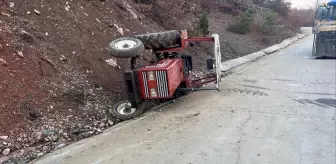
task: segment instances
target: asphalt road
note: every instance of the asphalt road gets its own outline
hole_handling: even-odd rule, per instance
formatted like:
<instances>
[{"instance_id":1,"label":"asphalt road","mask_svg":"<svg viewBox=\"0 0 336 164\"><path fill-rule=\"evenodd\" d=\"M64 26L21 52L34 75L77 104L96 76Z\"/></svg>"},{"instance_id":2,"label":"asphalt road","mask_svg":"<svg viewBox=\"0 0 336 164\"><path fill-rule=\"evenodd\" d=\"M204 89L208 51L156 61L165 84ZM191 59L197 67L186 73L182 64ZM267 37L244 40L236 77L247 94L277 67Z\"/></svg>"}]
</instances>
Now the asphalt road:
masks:
<instances>
[{"instance_id":1,"label":"asphalt road","mask_svg":"<svg viewBox=\"0 0 336 164\"><path fill-rule=\"evenodd\" d=\"M35 163L52 164L64 163L69 164L171 164L264 164L268 163L275 164L335 164L335 138L336 64L336 60L315 60L310 58L312 42L312 35L282 50L255 62L236 69L233 74L222 80L221 92L198 92L190 95L160 111L153 111L138 119L122 123L106 131L101 135L81 141L46 156Z\"/></svg>"}]
</instances>

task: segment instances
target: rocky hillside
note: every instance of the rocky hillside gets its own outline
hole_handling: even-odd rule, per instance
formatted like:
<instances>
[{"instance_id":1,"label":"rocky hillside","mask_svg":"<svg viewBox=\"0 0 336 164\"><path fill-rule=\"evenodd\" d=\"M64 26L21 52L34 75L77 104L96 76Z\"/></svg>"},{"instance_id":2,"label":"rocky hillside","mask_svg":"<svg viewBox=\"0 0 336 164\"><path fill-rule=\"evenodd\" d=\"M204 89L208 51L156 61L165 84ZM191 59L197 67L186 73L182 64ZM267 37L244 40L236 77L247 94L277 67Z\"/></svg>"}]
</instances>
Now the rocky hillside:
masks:
<instances>
[{"instance_id":1,"label":"rocky hillside","mask_svg":"<svg viewBox=\"0 0 336 164\"><path fill-rule=\"evenodd\" d=\"M218 33L221 38L223 60L232 59L259 50L290 36L294 33L290 31L282 31L281 33L261 34L255 26L248 34L243 35L230 32L226 29L238 17L229 5L222 8L201 3L197 0L160 0L137 3L133 0L59 0L55 1L43 0L0 0L0 132L0 163L7 160L11 157L11 161L18 162L28 161L74 141L100 133L105 129L118 122L118 120L108 117L106 110L117 101L125 98L123 82L123 71L129 69L129 61L125 59L117 59L108 55L107 46L110 41L119 37L151 32L156 32L174 29L187 29L195 33L201 14L205 12L208 16L210 33ZM204 63L209 51L204 47L187 51L194 55L194 63L197 67ZM263 20L263 15L269 10L253 5L256 10L255 21ZM241 3L246 7L251 7L251 3ZM139 62L146 63L149 59L145 58Z\"/></svg>"}]
</instances>

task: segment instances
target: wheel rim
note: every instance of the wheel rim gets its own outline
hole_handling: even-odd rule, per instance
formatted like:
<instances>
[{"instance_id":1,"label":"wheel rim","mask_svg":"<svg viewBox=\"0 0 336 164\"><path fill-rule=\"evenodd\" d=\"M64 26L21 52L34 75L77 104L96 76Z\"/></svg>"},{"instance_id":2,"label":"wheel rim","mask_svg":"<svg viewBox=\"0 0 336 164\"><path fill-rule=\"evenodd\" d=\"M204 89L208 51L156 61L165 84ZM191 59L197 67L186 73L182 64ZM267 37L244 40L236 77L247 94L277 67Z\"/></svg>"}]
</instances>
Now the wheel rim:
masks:
<instances>
[{"instance_id":1,"label":"wheel rim","mask_svg":"<svg viewBox=\"0 0 336 164\"><path fill-rule=\"evenodd\" d=\"M131 49L135 47L137 43L135 41L131 40L122 40L118 42L115 44L116 49L117 48L123 50Z\"/></svg>"},{"instance_id":2,"label":"wheel rim","mask_svg":"<svg viewBox=\"0 0 336 164\"><path fill-rule=\"evenodd\" d=\"M131 103L122 103L124 104L120 104L117 108L117 112L123 115L128 115L133 113L137 110L135 108L131 108Z\"/></svg>"}]
</instances>

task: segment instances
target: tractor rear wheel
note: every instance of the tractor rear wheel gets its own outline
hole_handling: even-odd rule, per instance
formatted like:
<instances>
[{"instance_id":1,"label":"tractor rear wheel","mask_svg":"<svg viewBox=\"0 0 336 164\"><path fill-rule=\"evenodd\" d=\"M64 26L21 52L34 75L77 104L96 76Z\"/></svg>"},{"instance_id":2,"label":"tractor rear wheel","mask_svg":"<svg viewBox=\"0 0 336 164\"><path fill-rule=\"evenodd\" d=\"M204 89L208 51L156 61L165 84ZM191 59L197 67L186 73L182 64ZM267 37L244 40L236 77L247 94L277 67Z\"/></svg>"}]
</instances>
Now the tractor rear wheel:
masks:
<instances>
[{"instance_id":1,"label":"tractor rear wheel","mask_svg":"<svg viewBox=\"0 0 336 164\"><path fill-rule=\"evenodd\" d=\"M131 107L131 103L128 101L121 101L113 106L113 107L108 110L108 113L113 117L122 120L127 120L135 118L143 114L144 110L144 108L142 107L137 108L133 108Z\"/></svg>"},{"instance_id":2,"label":"tractor rear wheel","mask_svg":"<svg viewBox=\"0 0 336 164\"><path fill-rule=\"evenodd\" d=\"M144 46L141 40L131 37L125 37L123 38L117 39L113 41L109 44L109 48L110 54L111 55L115 57L122 58L129 58L136 57L140 56L143 52L144 50Z\"/></svg>"},{"instance_id":3,"label":"tractor rear wheel","mask_svg":"<svg viewBox=\"0 0 336 164\"><path fill-rule=\"evenodd\" d=\"M137 35L134 37L142 41L145 46L146 49L158 50L161 49L176 47L179 43L178 43L180 36L179 31L177 30L174 30L170 31L155 33L151 33L147 34Z\"/></svg>"}]
</instances>

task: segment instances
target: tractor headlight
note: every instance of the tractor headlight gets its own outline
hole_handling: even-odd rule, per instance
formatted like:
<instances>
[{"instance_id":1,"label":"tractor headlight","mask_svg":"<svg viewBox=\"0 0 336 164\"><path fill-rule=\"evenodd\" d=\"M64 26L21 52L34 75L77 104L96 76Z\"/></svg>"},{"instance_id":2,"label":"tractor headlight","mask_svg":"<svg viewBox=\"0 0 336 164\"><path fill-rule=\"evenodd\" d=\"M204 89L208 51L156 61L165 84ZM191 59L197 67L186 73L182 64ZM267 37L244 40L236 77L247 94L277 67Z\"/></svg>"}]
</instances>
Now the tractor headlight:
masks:
<instances>
[{"instance_id":1,"label":"tractor headlight","mask_svg":"<svg viewBox=\"0 0 336 164\"><path fill-rule=\"evenodd\" d=\"M148 73L147 71L148 79L149 80L155 80L154 73L153 71L149 71Z\"/></svg>"},{"instance_id":2,"label":"tractor headlight","mask_svg":"<svg viewBox=\"0 0 336 164\"><path fill-rule=\"evenodd\" d=\"M157 97L157 92L155 88L151 88L150 91L151 97Z\"/></svg>"}]
</instances>

